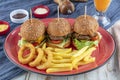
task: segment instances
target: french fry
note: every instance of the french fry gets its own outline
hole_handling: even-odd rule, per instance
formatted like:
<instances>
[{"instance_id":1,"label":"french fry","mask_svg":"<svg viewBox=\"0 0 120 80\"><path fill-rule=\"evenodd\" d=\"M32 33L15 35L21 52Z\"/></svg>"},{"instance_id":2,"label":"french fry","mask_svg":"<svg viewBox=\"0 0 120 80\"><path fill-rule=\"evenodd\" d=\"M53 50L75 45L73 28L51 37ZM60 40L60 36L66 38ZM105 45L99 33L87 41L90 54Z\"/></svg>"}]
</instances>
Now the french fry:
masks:
<instances>
[{"instance_id":1,"label":"french fry","mask_svg":"<svg viewBox=\"0 0 120 80\"><path fill-rule=\"evenodd\" d=\"M74 59L73 59L72 63L74 68L75 68L75 65L81 60L85 57L95 49L93 46L92 48L90 48L84 52L80 55L78 56Z\"/></svg>"},{"instance_id":2,"label":"french fry","mask_svg":"<svg viewBox=\"0 0 120 80\"><path fill-rule=\"evenodd\" d=\"M89 63L91 62L87 61L89 62L81 61L78 63L79 67L80 65L84 65Z\"/></svg>"},{"instance_id":3,"label":"french fry","mask_svg":"<svg viewBox=\"0 0 120 80\"><path fill-rule=\"evenodd\" d=\"M70 59L64 59L60 60L52 60L53 63L71 63L73 61Z\"/></svg>"},{"instance_id":4,"label":"french fry","mask_svg":"<svg viewBox=\"0 0 120 80\"><path fill-rule=\"evenodd\" d=\"M78 64L75 64L73 68L77 70L78 70Z\"/></svg>"},{"instance_id":5,"label":"french fry","mask_svg":"<svg viewBox=\"0 0 120 80\"><path fill-rule=\"evenodd\" d=\"M45 52L48 56L48 58L46 62L35 67L38 69L45 69L49 67L52 63L53 56L51 51L49 50L45 50Z\"/></svg>"},{"instance_id":6,"label":"french fry","mask_svg":"<svg viewBox=\"0 0 120 80\"><path fill-rule=\"evenodd\" d=\"M73 56L74 55L79 52L76 50L74 50L69 54Z\"/></svg>"},{"instance_id":7,"label":"french fry","mask_svg":"<svg viewBox=\"0 0 120 80\"><path fill-rule=\"evenodd\" d=\"M77 64L79 65L83 65L93 62L95 62L95 57L91 57L91 59L90 57L88 61L81 61Z\"/></svg>"},{"instance_id":8,"label":"french fry","mask_svg":"<svg viewBox=\"0 0 120 80\"><path fill-rule=\"evenodd\" d=\"M63 57L59 56L54 56L53 58L57 60L59 60L63 59Z\"/></svg>"},{"instance_id":9,"label":"french fry","mask_svg":"<svg viewBox=\"0 0 120 80\"><path fill-rule=\"evenodd\" d=\"M96 58L94 57L93 56L90 60L91 62L95 62Z\"/></svg>"},{"instance_id":10,"label":"french fry","mask_svg":"<svg viewBox=\"0 0 120 80\"><path fill-rule=\"evenodd\" d=\"M46 49L46 43L44 43L42 47L43 50Z\"/></svg>"},{"instance_id":11,"label":"french fry","mask_svg":"<svg viewBox=\"0 0 120 80\"><path fill-rule=\"evenodd\" d=\"M51 68L53 67L49 68L45 71L48 73L57 72L70 71L72 70L72 67L68 67L58 68Z\"/></svg>"},{"instance_id":12,"label":"french fry","mask_svg":"<svg viewBox=\"0 0 120 80\"><path fill-rule=\"evenodd\" d=\"M45 53L42 58L42 62L46 62L47 61Z\"/></svg>"},{"instance_id":13,"label":"french fry","mask_svg":"<svg viewBox=\"0 0 120 80\"><path fill-rule=\"evenodd\" d=\"M72 64L70 63L65 63L55 64L53 63L51 67L61 68L62 66L62 68L65 67L72 67Z\"/></svg>"},{"instance_id":14,"label":"french fry","mask_svg":"<svg viewBox=\"0 0 120 80\"><path fill-rule=\"evenodd\" d=\"M53 53L54 54L52 55L59 56L66 58L71 58L72 55L68 54L63 53L65 54L57 53Z\"/></svg>"},{"instance_id":15,"label":"french fry","mask_svg":"<svg viewBox=\"0 0 120 80\"><path fill-rule=\"evenodd\" d=\"M83 58L85 59L82 60L87 61L89 61L89 58L91 58L91 55L94 50L96 50L96 48L94 46L93 49L89 52L87 56Z\"/></svg>"},{"instance_id":16,"label":"french fry","mask_svg":"<svg viewBox=\"0 0 120 80\"><path fill-rule=\"evenodd\" d=\"M93 57L89 57L89 62L95 62L95 59L97 58Z\"/></svg>"},{"instance_id":17,"label":"french fry","mask_svg":"<svg viewBox=\"0 0 120 80\"><path fill-rule=\"evenodd\" d=\"M87 56L82 60L85 61L87 62L88 60L88 63L91 59L92 61L96 58L91 58L91 56Z\"/></svg>"},{"instance_id":18,"label":"french fry","mask_svg":"<svg viewBox=\"0 0 120 80\"><path fill-rule=\"evenodd\" d=\"M88 61L82 61L84 60L79 61L76 65L75 63L74 69L76 69L77 71L78 67L79 66L80 66L88 64L92 62L95 62L95 57L91 57L91 55Z\"/></svg>"},{"instance_id":19,"label":"french fry","mask_svg":"<svg viewBox=\"0 0 120 80\"><path fill-rule=\"evenodd\" d=\"M87 50L89 46L85 46L87 47L84 47L78 51L75 55L72 56L72 58L75 58L79 56Z\"/></svg>"},{"instance_id":20,"label":"french fry","mask_svg":"<svg viewBox=\"0 0 120 80\"><path fill-rule=\"evenodd\" d=\"M63 49L57 48L55 48L55 52L64 53L62 54L67 53L68 53L72 52L72 48Z\"/></svg>"},{"instance_id":21,"label":"french fry","mask_svg":"<svg viewBox=\"0 0 120 80\"><path fill-rule=\"evenodd\" d=\"M48 50L54 51L54 48L50 47L45 48Z\"/></svg>"}]
</instances>

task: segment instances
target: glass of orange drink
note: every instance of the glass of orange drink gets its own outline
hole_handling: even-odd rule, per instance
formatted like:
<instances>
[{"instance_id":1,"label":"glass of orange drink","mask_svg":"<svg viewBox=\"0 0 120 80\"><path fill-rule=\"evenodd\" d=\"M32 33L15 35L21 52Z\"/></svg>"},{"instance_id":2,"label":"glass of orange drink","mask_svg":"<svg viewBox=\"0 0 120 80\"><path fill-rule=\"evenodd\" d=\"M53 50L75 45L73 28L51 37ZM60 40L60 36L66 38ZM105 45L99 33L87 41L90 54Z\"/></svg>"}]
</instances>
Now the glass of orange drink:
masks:
<instances>
[{"instance_id":1,"label":"glass of orange drink","mask_svg":"<svg viewBox=\"0 0 120 80\"><path fill-rule=\"evenodd\" d=\"M94 0L94 5L96 9L97 12L93 17L98 21L100 26L104 28L108 25L110 24L110 20L105 14L106 11L109 7L112 0Z\"/></svg>"}]
</instances>

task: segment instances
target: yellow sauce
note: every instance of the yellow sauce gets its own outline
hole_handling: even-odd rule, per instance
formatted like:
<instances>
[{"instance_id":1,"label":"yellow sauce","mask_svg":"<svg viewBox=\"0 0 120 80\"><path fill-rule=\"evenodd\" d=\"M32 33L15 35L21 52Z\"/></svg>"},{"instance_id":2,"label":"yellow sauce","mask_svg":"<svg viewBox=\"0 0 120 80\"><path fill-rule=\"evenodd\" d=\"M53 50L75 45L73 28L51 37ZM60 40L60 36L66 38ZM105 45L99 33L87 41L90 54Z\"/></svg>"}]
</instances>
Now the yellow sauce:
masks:
<instances>
[{"instance_id":1,"label":"yellow sauce","mask_svg":"<svg viewBox=\"0 0 120 80\"><path fill-rule=\"evenodd\" d=\"M4 24L0 24L0 32L1 32L7 29L8 27L8 25Z\"/></svg>"},{"instance_id":2,"label":"yellow sauce","mask_svg":"<svg viewBox=\"0 0 120 80\"><path fill-rule=\"evenodd\" d=\"M94 3L97 11L101 12L105 12L109 6L111 2L111 0L94 0Z\"/></svg>"}]
</instances>

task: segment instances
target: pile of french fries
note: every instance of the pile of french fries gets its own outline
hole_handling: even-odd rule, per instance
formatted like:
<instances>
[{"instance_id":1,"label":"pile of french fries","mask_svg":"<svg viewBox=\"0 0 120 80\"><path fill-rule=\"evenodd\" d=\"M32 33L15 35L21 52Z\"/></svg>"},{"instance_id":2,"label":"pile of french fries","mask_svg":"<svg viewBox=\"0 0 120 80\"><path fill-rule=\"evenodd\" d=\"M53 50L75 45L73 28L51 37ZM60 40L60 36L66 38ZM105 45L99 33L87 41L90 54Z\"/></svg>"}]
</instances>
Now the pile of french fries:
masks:
<instances>
[{"instance_id":1,"label":"pile of french fries","mask_svg":"<svg viewBox=\"0 0 120 80\"><path fill-rule=\"evenodd\" d=\"M52 60L50 57L51 60L49 60L50 55L48 58L48 60L46 60L46 57L48 55L44 55L43 59L45 59L44 61L51 61L51 62L47 64L47 68L46 71L47 73L56 72L66 71L70 71L74 69L78 69L78 66L87 64L95 61L95 57L92 57L91 55L94 50L96 50L96 48L94 47L89 48L89 46L87 46L83 48L80 50L72 50L72 48L60 49L61 48L46 47L46 43L42 46L42 50L45 50L45 53L50 54L51 52L52 56ZM37 66L37 69L42 69L38 67L40 66Z\"/></svg>"},{"instance_id":2,"label":"pile of french fries","mask_svg":"<svg viewBox=\"0 0 120 80\"><path fill-rule=\"evenodd\" d=\"M96 50L96 48L95 47L91 47L87 46L82 48L83 49L77 50L72 50L72 48L68 48L62 49L59 48L47 47L45 42L42 47L37 50L39 54L40 53L41 53L40 57L39 55L40 54L36 55L35 59L37 59L33 62L40 63L34 66L34 64L33 66L31 62L28 64L29 66L34 67L40 70L46 70L47 73L58 72L66 71L70 71L74 69L78 69L79 66L87 64L95 61L95 57L92 57L91 55L94 50Z\"/></svg>"}]
</instances>

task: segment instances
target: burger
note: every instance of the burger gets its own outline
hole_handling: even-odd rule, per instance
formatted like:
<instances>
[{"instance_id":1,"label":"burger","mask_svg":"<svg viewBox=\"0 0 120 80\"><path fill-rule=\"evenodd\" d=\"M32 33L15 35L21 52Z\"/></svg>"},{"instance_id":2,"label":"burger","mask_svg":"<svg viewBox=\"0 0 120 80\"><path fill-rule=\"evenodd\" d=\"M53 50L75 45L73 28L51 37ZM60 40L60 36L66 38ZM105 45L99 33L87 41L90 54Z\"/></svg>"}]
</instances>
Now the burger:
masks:
<instances>
[{"instance_id":1,"label":"burger","mask_svg":"<svg viewBox=\"0 0 120 80\"><path fill-rule=\"evenodd\" d=\"M55 47L64 48L69 46L71 42L70 40L71 32L71 26L69 22L65 19L64 18L60 18L58 19L56 18L52 20L48 25L47 30L47 34L48 34L47 38L48 42L47 40L47 46Z\"/></svg>"},{"instance_id":2,"label":"burger","mask_svg":"<svg viewBox=\"0 0 120 80\"><path fill-rule=\"evenodd\" d=\"M86 46L97 46L102 36L101 35L98 31L99 27L99 25L96 19L91 16L88 15L84 16L86 15L81 15L83 16L78 16L80 17L76 18L74 25L73 30L72 42L74 46L78 49L80 49Z\"/></svg>"},{"instance_id":3,"label":"burger","mask_svg":"<svg viewBox=\"0 0 120 80\"><path fill-rule=\"evenodd\" d=\"M19 46L20 46L26 43L27 42L29 42L33 44L39 44L43 41L45 37L44 32L45 34L45 26L43 22L38 19L33 18L31 19L30 19L26 21L22 24L20 28L20 32L21 40L19 40L19 44L18 42Z\"/></svg>"}]
</instances>

